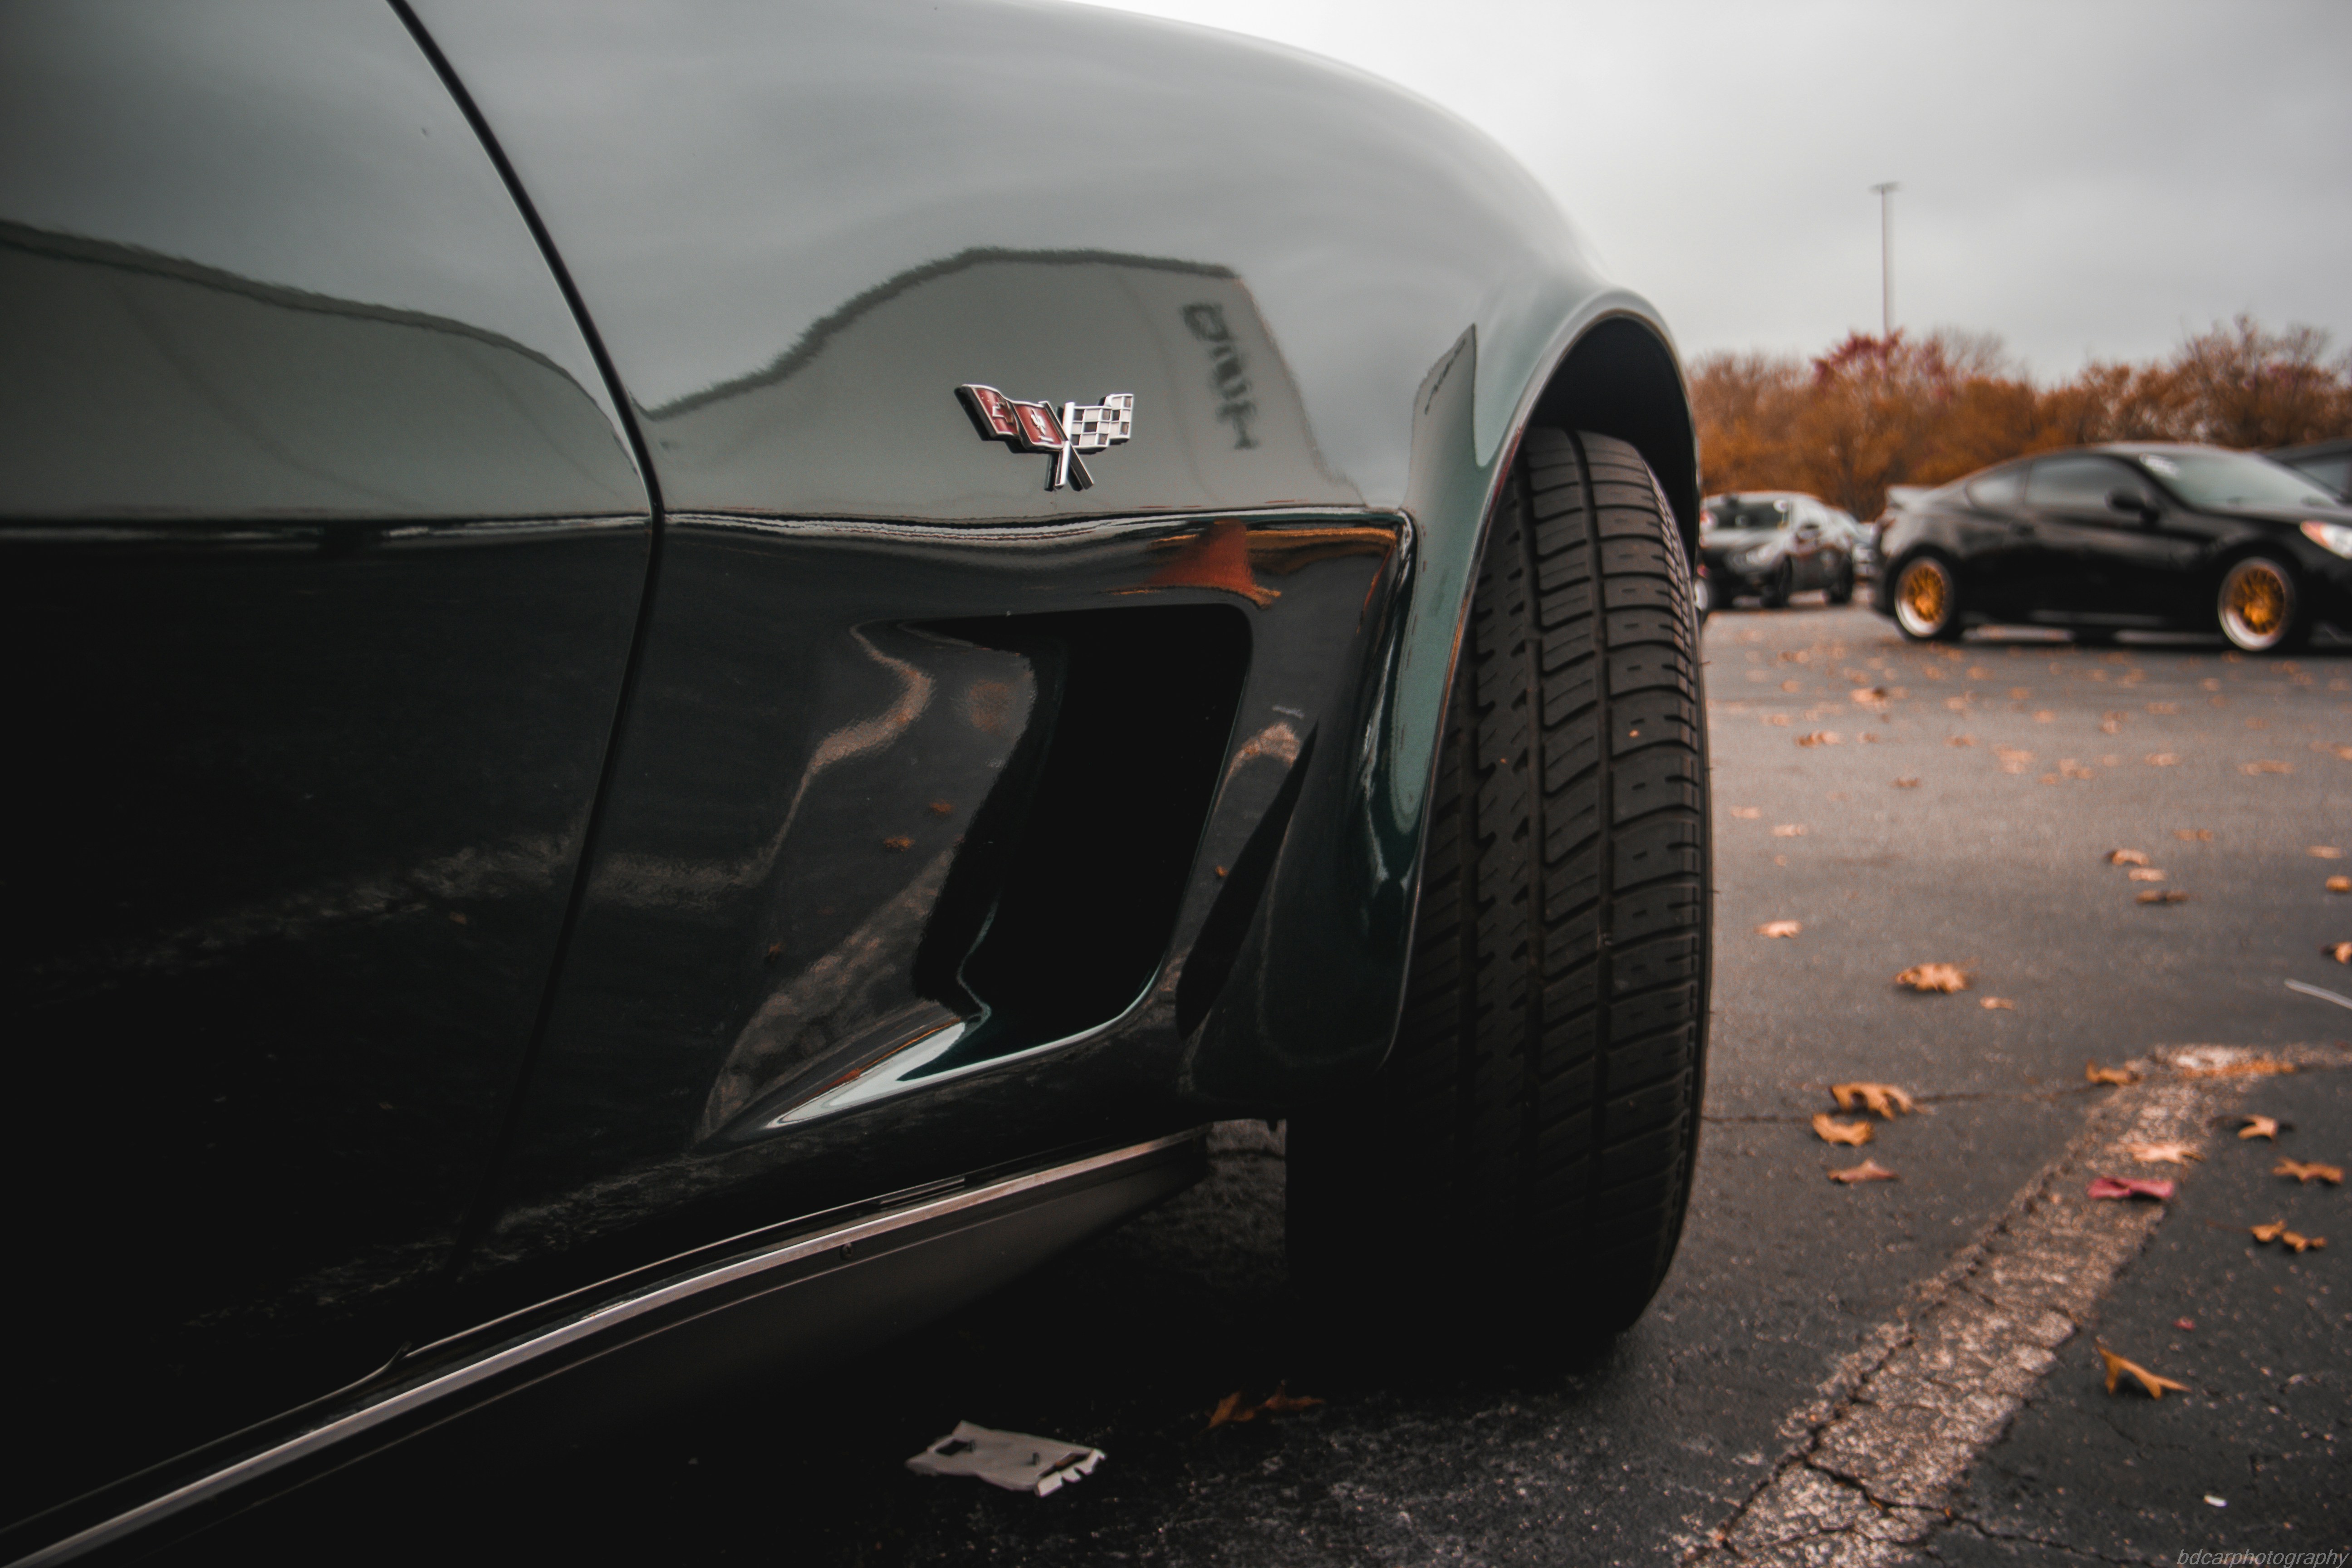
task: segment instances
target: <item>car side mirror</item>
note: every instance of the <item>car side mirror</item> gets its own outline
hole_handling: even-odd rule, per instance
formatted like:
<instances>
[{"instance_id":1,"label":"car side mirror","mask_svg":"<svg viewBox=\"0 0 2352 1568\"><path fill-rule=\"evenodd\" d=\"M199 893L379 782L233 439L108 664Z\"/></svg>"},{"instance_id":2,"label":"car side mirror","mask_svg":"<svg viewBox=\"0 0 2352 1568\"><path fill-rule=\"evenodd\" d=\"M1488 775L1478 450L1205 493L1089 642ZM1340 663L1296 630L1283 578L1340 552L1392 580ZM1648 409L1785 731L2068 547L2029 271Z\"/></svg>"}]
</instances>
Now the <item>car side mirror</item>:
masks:
<instances>
[{"instance_id":1,"label":"car side mirror","mask_svg":"<svg viewBox=\"0 0 2352 1568\"><path fill-rule=\"evenodd\" d=\"M2105 502L2110 510L2135 517L2143 522L2153 522L2158 515L2157 505L2146 495L2133 490L2118 488L2108 492Z\"/></svg>"}]
</instances>

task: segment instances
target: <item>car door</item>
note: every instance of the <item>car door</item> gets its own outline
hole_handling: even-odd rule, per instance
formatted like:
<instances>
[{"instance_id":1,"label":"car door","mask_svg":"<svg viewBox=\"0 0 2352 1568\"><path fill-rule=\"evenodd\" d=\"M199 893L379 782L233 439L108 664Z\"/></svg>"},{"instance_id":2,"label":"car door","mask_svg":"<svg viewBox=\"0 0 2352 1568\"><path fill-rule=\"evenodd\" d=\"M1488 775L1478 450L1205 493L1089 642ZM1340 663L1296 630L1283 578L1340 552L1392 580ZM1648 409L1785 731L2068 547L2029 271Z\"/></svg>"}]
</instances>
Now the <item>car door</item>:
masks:
<instances>
[{"instance_id":1,"label":"car door","mask_svg":"<svg viewBox=\"0 0 2352 1568\"><path fill-rule=\"evenodd\" d=\"M377 0L258 0L241 5L157 6L124 1L0 12L0 590L11 691L5 1035L9 1049L10 1320L26 1356L10 1384L16 1448L0 1511L15 1521L363 1378L396 1354L450 1255L525 1056L562 931L645 586L652 527L645 486L587 341L497 168L396 14Z\"/></svg>"},{"instance_id":2,"label":"car door","mask_svg":"<svg viewBox=\"0 0 2352 1568\"><path fill-rule=\"evenodd\" d=\"M2093 453L2069 453L2036 459L2027 484L2025 525L2036 535L2035 552L2041 562L2033 590L2034 607L2043 615L2091 624L2131 624L2149 616L2142 600L2149 585L2140 572L2138 545L2144 530L2141 512L2116 510L2110 497L2153 498L2147 481L2114 457Z\"/></svg>"},{"instance_id":3,"label":"car door","mask_svg":"<svg viewBox=\"0 0 2352 1568\"><path fill-rule=\"evenodd\" d=\"M1797 498L1790 517L1790 553L1792 590L1802 591L1824 586L1829 580L1828 563L1834 552L1828 537L1831 525L1827 510L1810 497Z\"/></svg>"}]
</instances>

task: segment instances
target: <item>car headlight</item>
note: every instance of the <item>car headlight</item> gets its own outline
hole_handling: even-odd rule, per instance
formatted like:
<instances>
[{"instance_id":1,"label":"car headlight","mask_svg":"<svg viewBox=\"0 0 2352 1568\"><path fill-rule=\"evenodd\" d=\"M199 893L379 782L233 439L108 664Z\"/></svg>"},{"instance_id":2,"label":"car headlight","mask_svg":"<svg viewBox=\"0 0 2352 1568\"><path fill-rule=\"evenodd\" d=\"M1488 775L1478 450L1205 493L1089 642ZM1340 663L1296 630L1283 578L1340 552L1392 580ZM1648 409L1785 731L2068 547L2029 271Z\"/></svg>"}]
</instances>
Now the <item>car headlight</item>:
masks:
<instances>
[{"instance_id":1,"label":"car headlight","mask_svg":"<svg viewBox=\"0 0 2352 1568\"><path fill-rule=\"evenodd\" d=\"M2352 526L2312 521L2301 522L2301 531L2315 543L2340 556L2352 558Z\"/></svg>"}]
</instances>

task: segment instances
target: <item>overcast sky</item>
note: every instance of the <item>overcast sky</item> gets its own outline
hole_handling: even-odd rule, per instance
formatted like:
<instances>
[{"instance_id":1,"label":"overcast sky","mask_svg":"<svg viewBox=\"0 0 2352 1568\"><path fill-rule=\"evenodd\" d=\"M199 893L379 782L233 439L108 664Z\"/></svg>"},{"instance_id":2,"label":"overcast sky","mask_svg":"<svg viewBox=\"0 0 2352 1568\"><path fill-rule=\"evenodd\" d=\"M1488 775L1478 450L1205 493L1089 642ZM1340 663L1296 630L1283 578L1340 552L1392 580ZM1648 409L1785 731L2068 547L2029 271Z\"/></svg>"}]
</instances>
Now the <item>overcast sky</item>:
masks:
<instances>
[{"instance_id":1,"label":"overcast sky","mask_svg":"<svg viewBox=\"0 0 2352 1568\"><path fill-rule=\"evenodd\" d=\"M1613 277L1659 304L1686 353L1751 348L1812 353L1881 319L1878 182L1894 180L1895 324L1992 331L2038 375L2070 375L2087 356L2137 359L2166 353L2189 331L2246 310L2273 328L2296 321L2327 329L2340 355L2352 339L2352 2L2041 0L2035 4L1709 3L1696 0L1095 0L1126 9L1246 32L1344 60L1412 89L1475 123L1519 156L1555 194Z\"/></svg>"}]
</instances>

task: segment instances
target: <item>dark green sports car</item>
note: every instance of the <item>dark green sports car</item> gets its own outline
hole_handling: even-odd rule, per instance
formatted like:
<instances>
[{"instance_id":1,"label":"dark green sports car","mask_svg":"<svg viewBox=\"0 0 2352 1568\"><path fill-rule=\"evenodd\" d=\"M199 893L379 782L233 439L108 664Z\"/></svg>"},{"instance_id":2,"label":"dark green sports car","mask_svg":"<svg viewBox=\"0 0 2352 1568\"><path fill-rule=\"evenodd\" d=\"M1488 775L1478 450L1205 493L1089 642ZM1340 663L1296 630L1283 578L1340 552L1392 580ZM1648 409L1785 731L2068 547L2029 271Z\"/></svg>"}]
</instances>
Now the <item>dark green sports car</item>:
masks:
<instances>
[{"instance_id":1,"label":"dark green sports car","mask_svg":"<svg viewBox=\"0 0 2352 1568\"><path fill-rule=\"evenodd\" d=\"M5 994L17 1374L1 1556L33 1563L158 1542L378 1448L592 1420L901 1332L1194 1180L1212 1119L1288 1116L1297 1278L1358 1322L1437 1289L1528 1335L1607 1334L1639 1314L1671 1259L1691 1184L1708 1011L1708 785L1689 569L1699 524L1692 424L1675 350L1652 308L1597 276L1532 178L1462 123L1355 72L1276 47L1090 9L1005 1L31 0L0 10L0 562L14 700Z\"/></svg>"}]
</instances>

